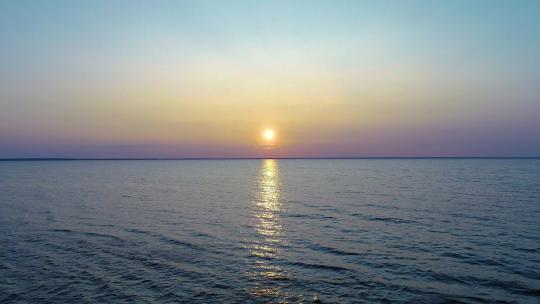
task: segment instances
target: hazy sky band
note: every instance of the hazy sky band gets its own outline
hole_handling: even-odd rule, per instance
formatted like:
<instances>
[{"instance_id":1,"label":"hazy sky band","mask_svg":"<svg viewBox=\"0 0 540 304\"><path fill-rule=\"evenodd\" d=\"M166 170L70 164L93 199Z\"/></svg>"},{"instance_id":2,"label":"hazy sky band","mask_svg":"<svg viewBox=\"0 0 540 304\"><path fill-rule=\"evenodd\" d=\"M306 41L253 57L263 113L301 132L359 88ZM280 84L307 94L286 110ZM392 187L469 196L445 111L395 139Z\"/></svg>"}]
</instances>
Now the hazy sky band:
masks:
<instances>
[{"instance_id":1,"label":"hazy sky band","mask_svg":"<svg viewBox=\"0 0 540 304\"><path fill-rule=\"evenodd\" d=\"M410 156L540 156L540 88L540 1L129 1L1 1L0 6L0 107L0 157L119 157ZM278 141L274 149L261 149L260 130L269 126L277 129Z\"/></svg>"}]
</instances>

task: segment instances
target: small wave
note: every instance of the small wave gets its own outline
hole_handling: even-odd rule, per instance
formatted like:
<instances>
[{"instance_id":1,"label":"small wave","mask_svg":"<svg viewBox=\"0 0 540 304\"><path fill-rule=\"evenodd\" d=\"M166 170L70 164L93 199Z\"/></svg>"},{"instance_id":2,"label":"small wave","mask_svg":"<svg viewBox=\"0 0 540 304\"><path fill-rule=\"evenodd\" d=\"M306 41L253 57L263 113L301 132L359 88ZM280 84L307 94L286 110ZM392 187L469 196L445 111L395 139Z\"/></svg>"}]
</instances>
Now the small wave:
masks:
<instances>
[{"instance_id":1,"label":"small wave","mask_svg":"<svg viewBox=\"0 0 540 304\"><path fill-rule=\"evenodd\" d=\"M53 232L72 232L72 230L66 229L53 229L49 231Z\"/></svg>"},{"instance_id":2,"label":"small wave","mask_svg":"<svg viewBox=\"0 0 540 304\"><path fill-rule=\"evenodd\" d=\"M118 241L124 241L122 238L115 236L107 234L98 233L92 232L80 232L80 234L94 237L109 238Z\"/></svg>"},{"instance_id":3,"label":"small wave","mask_svg":"<svg viewBox=\"0 0 540 304\"><path fill-rule=\"evenodd\" d=\"M53 229L49 231L56 232L67 233L72 234L76 234L86 236L96 237L112 239L121 242L125 241L121 238L113 235L98 233L94 232L80 231L76 231L68 229Z\"/></svg>"},{"instance_id":4,"label":"small wave","mask_svg":"<svg viewBox=\"0 0 540 304\"><path fill-rule=\"evenodd\" d=\"M523 252L532 253L538 253L540 252L540 248L529 248L517 247L519 248L515 248L515 250Z\"/></svg>"},{"instance_id":5,"label":"small wave","mask_svg":"<svg viewBox=\"0 0 540 304\"><path fill-rule=\"evenodd\" d=\"M325 252L336 255L341 256L357 256L361 255L361 254L353 252L350 252L342 250L335 248L322 246L313 244L307 247L313 250Z\"/></svg>"},{"instance_id":6,"label":"small wave","mask_svg":"<svg viewBox=\"0 0 540 304\"><path fill-rule=\"evenodd\" d=\"M478 286L482 286L488 288L493 288L503 290L509 292L513 294L520 295L529 296L537 294L540 290L536 288L532 288L521 282L513 280L509 281L500 280L492 278L490 279L486 279L475 277L468 276L459 278L459 281L463 281L467 284L472 284ZM438 273L437 276L441 276Z\"/></svg>"},{"instance_id":7,"label":"small wave","mask_svg":"<svg viewBox=\"0 0 540 304\"><path fill-rule=\"evenodd\" d=\"M379 217L369 216L364 214L360 214L356 213L351 216L358 217L359 217L365 220L372 221L376 221L387 222L397 224L413 224L417 223L416 221L404 219L389 217L383 217L377 216Z\"/></svg>"},{"instance_id":8,"label":"small wave","mask_svg":"<svg viewBox=\"0 0 540 304\"><path fill-rule=\"evenodd\" d=\"M292 218L296 218L315 219L336 219L336 217L322 214L285 214L284 217Z\"/></svg>"},{"instance_id":9,"label":"small wave","mask_svg":"<svg viewBox=\"0 0 540 304\"><path fill-rule=\"evenodd\" d=\"M538 296L536 297L540 296L540 289L529 289L531 290L526 290L522 293L524 293L524 295L533 296Z\"/></svg>"},{"instance_id":10,"label":"small wave","mask_svg":"<svg viewBox=\"0 0 540 304\"><path fill-rule=\"evenodd\" d=\"M158 236L158 239L162 242L168 244L187 247L191 249L202 251L207 251L206 249L202 247L189 242L179 240L162 236Z\"/></svg>"},{"instance_id":11,"label":"small wave","mask_svg":"<svg viewBox=\"0 0 540 304\"><path fill-rule=\"evenodd\" d=\"M95 227L114 227L114 225L110 224L99 224L89 223L85 223L85 225Z\"/></svg>"},{"instance_id":12,"label":"small wave","mask_svg":"<svg viewBox=\"0 0 540 304\"><path fill-rule=\"evenodd\" d=\"M138 234L143 234L145 235L152 234L148 231L146 231L138 229L131 228L129 229L125 229L125 231Z\"/></svg>"},{"instance_id":13,"label":"small wave","mask_svg":"<svg viewBox=\"0 0 540 304\"><path fill-rule=\"evenodd\" d=\"M337 272L349 272L353 270L346 268L338 266L327 265L321 264L315 264L300 262L287 262L288 265L301 267L303 268L312 269L325 270Z\"/></svg>"},{"instance_id":14,"label":"small wave","mask_svg":"<svg viewBox=\"0 0 540 304\"><path fill-rule=\"evenodd\" d=\"M398 224L412 224L416 222L414 221L408 220L396 218L384 217L374 217L368 220L374 221L377 221L390 222Z\"/></svg>"},{"instance_id":15,"label":"small wave","mask_svg":"<svg viewBox=\"0 0 540 304\"><path fill-rule=\"evenodd\" d=\"M432 271L427 271L425 274L432 280L438 282L442 282L448 284L465 284L468 282L464 279L460 278L444 273Z\"/></svg>"},{"instance_id":16,"label":"small wave","mask_svg":"<svg viewBox=\"0 0 540 304\"><path fill-rule=\"evenodd\" d=\"M176 246L180 246L188 248L193 250L209 252L218 253L213 251L206 247L202 246L189 242L168 237L164 235L144 230L133 228L129 228L124 230L127 232L148 236L153 238L162 243ZM208 237L212 237L209 234Z\"/></svg>"}]
</instances>

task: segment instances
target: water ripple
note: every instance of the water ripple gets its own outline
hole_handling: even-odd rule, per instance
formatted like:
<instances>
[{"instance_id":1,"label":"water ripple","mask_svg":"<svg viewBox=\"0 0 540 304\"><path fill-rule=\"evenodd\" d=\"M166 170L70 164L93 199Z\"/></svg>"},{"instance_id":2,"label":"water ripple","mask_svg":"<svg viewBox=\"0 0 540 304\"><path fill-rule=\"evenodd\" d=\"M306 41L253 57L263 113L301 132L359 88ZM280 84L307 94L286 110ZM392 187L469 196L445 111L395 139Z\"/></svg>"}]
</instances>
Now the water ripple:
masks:
<instances>
[{"instance_id":1,"label":"water ripple","mask_svg":"<svg viewBox=\"0 0 540 304\"><path fill-rule=\"evenodd\" d=\"M0 303L68 303L91 302L122 303L312 303L316 299L323 303L540 303L540 228L539 215L540 160L241 160L235 161L31 162L0 162Z\"/></svg>"}]
</instances>

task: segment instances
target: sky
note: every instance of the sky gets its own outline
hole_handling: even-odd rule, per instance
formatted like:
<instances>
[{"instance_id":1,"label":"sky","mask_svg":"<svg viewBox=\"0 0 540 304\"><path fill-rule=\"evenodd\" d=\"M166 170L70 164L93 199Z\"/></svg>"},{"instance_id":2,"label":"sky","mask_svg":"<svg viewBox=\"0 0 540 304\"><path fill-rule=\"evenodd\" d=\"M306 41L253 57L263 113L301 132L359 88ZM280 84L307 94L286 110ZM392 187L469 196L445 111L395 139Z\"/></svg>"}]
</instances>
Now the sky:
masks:
<instances>
[{"instance_id":1,"label":"sky","mask_svg":"<svg viewBox=\"0 0 540 304\"><path fill-rule=\"evenodd\" d=\"M265 157L540 156L540 1L407 1L25 1L2 0L0 4L0 158L65 157L80 158ZM262 135L268 128L275 133L270 141Z\"/></svg>"}]
</instances>

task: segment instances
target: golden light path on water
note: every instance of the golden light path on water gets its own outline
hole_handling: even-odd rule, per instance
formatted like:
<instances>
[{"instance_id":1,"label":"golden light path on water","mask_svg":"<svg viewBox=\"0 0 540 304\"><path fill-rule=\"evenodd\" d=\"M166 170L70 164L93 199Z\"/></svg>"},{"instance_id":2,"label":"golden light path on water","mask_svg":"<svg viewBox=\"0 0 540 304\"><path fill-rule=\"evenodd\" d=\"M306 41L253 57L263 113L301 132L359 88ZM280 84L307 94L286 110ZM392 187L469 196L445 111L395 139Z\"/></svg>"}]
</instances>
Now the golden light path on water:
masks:
<instances>
[{"instance_id":1,"label":"golden light path on water","mask_svg":"<svg viewBox=\"0 0 540 304\"><path fill-rule=\"evenodd\" d=\"M281 194L279 172L276 160L270 159L262 160L258 183L258 189L253 206L253 217L257 238L254 243L249 249L251 255L255 261L252 271L248 274L255 283L255 286L248 291L253 297L276 298L286 297L286 294L281 290L276 282L287 280L288 274L278 265L271 263L280 258L280 247L287 244L286 238L284 236L282 222L280 216L280 212L282 207L281 200Z\"/></svg>"}]
</instances>

